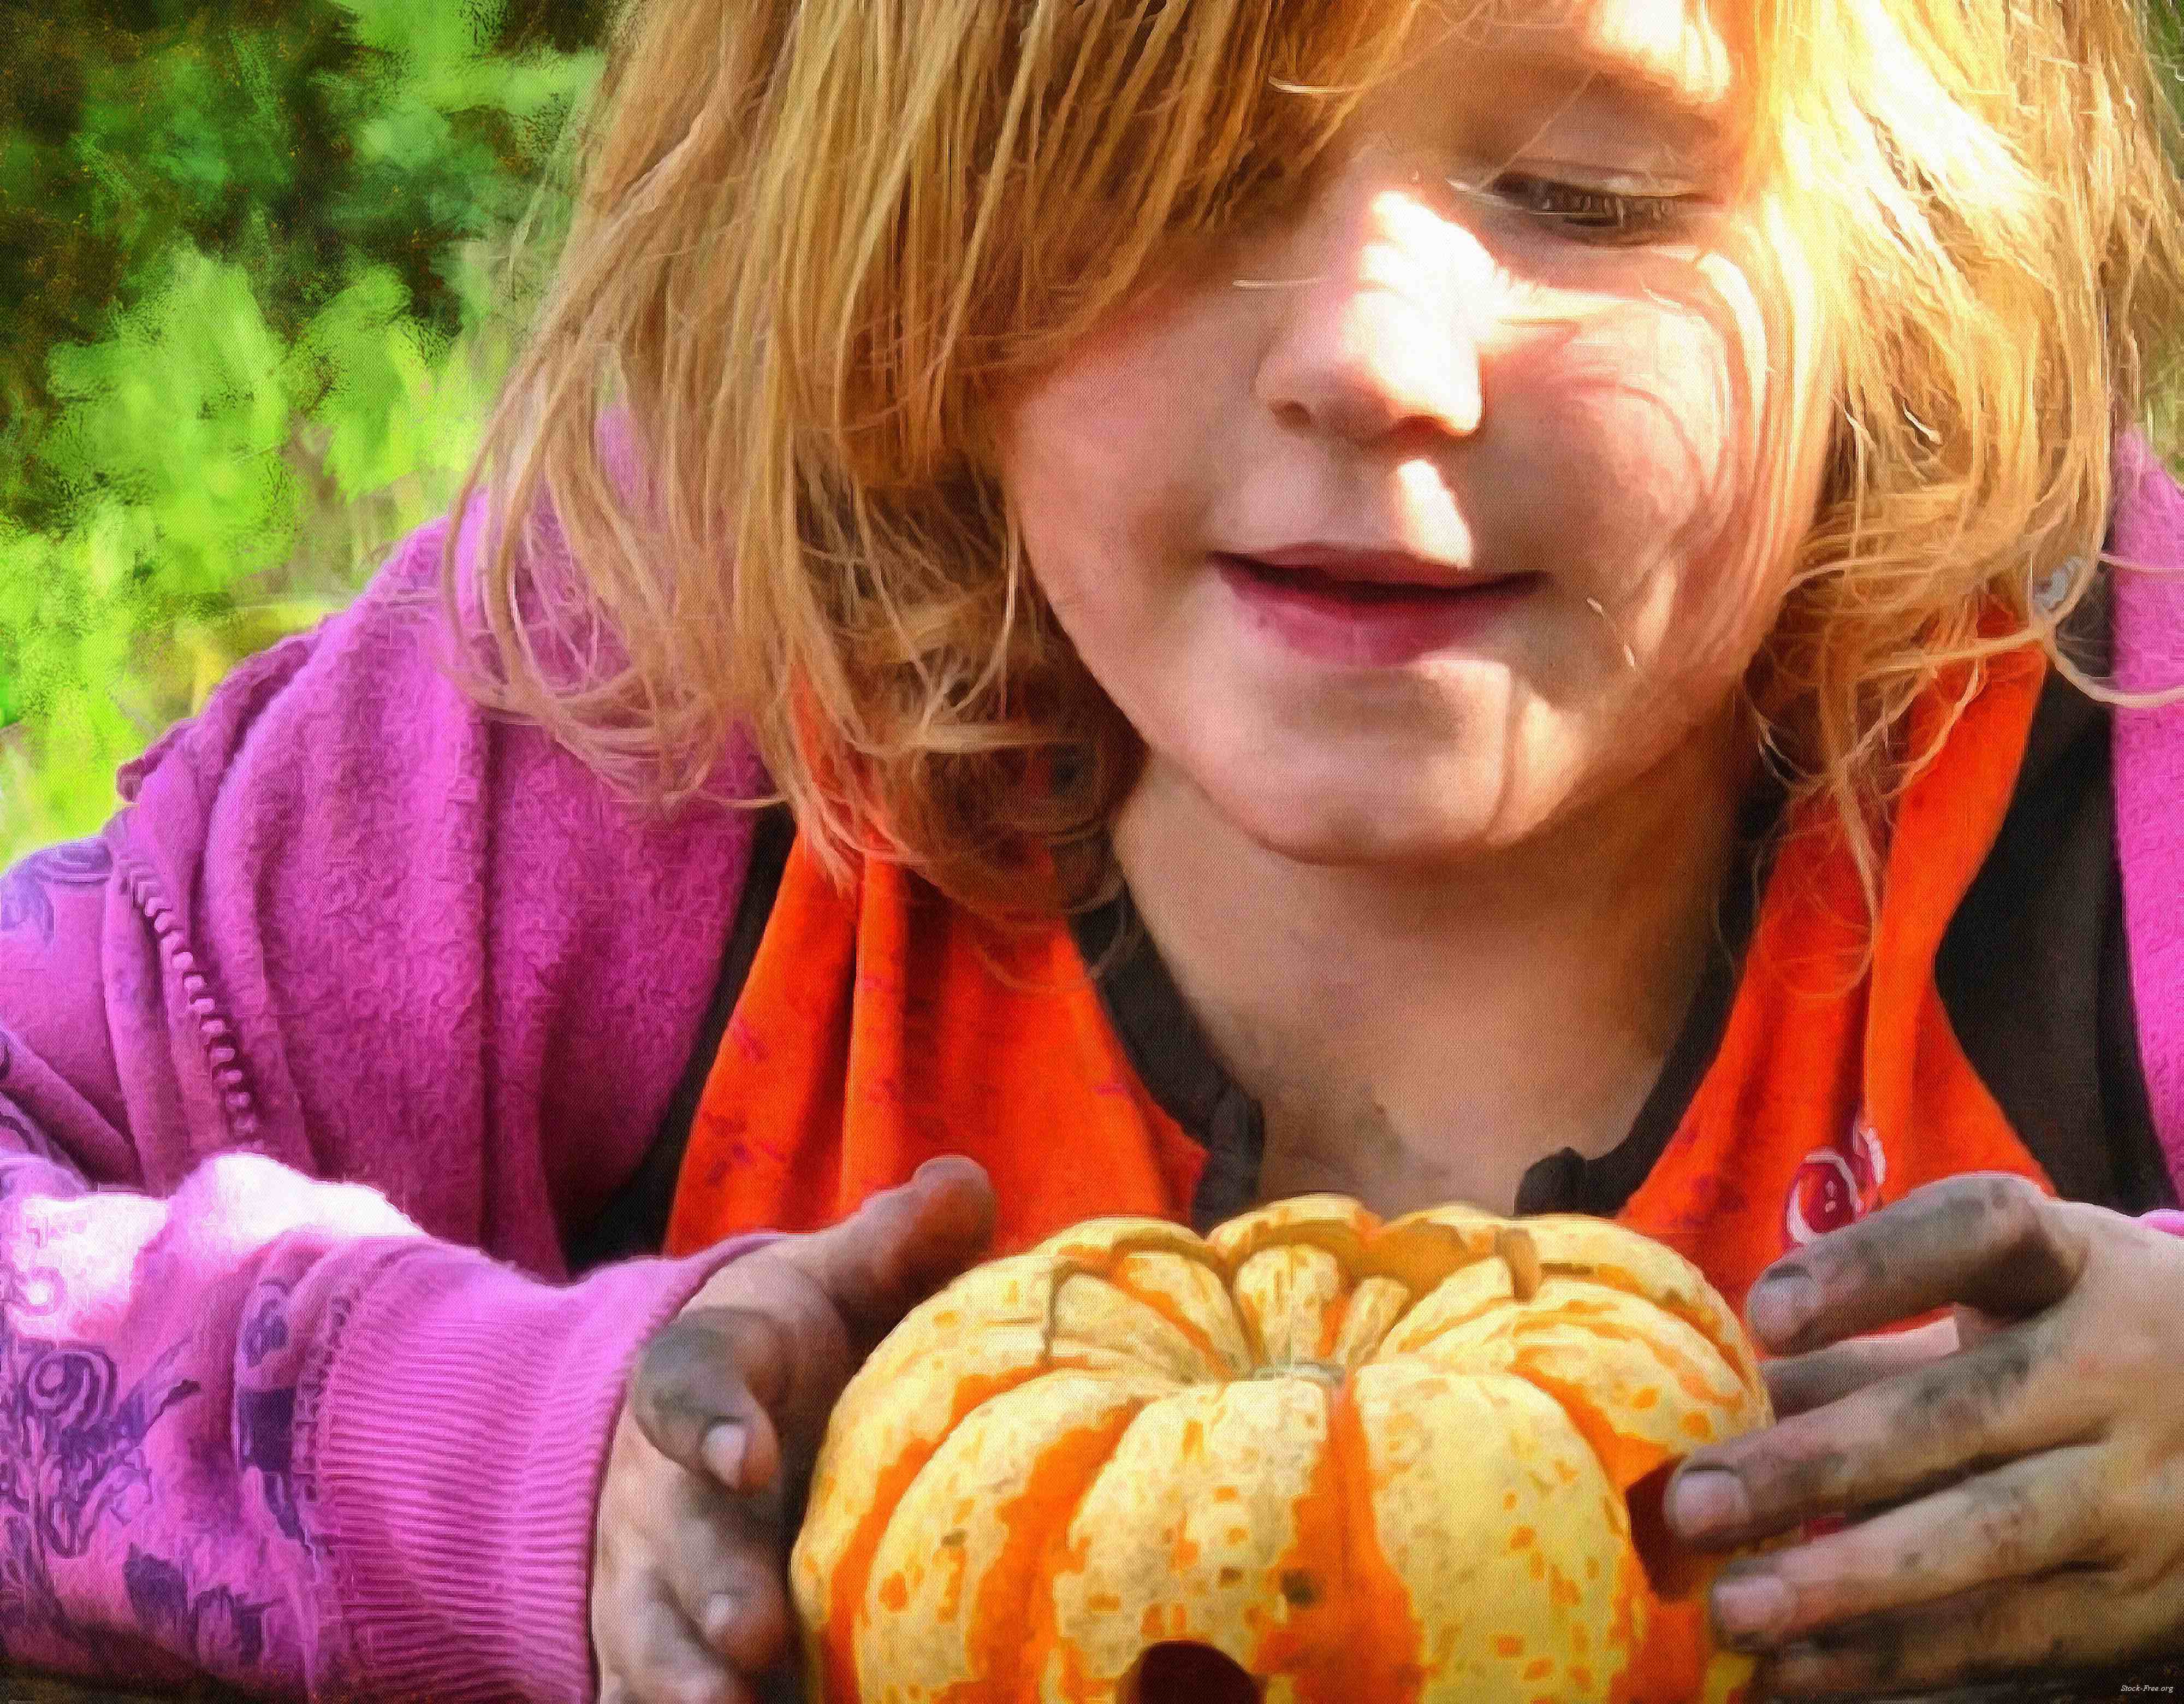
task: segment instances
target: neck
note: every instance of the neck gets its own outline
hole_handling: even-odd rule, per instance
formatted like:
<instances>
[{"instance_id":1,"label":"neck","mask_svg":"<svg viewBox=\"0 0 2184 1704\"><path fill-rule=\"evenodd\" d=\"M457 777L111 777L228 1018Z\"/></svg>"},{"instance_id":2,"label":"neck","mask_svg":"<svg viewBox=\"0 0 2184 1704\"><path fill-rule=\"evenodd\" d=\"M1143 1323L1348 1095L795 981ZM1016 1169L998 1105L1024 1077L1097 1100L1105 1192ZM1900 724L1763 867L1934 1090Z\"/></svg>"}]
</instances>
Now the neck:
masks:
<instances>
[{"instance_id":1,"label":"neck","mask_svg":"<svg viewBox=\"0 0 2184 1704\"><path fill-rule=\"evenodd\" d=\"M1115 847L1134 902L1168 969L1230 1073L1265 1109L1268 1137L1262 1198L1335 1188L1387 1213L1460 1198L1507 1212L1526 1167L1561 1148L1602 1154L1626 1135L1681 1026L1708 958L1752 764L1725 728L1607 801L1518 846L1428 870L1303 865L1241 836L1181 774L1154 760L1116 823Z\"/></svg>"}]
</instances>

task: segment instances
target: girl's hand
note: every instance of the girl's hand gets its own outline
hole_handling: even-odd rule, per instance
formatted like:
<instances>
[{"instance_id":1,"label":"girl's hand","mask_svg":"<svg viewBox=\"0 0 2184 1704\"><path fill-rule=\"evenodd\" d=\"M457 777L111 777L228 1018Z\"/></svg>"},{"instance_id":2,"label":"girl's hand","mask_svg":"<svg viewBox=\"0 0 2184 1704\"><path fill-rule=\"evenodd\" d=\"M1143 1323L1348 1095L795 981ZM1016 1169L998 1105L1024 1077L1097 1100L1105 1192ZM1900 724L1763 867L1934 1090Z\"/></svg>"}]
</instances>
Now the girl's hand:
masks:
<instances>
[{"instance_id":1,"label":"girl's hand","mask_svg":"<svg viewBox=\"0 0 2184 1704\"><path fill-rule=\"evenodd\" d=\"M803 1489L832 1407L855 1367L902 1315L979 1254L990 1234L994 1200L983 1170L967 1159L929 1160L907 1185L869 1198L850 1219L819 1233L784 1238L724 1266L646 1349L634 1373L605 1471L597 1522L590 1617L603 1704L755 1704L761 1677L781 1662L792 1643L785 1567Z\"/></svg>"},{"instance_id":2,"label":"girl's hand","mask_svg":"<svg viewBox=\"0 0 2184 1704\"><path fill-rule=\"evenodd\" d=\"M2103 1209L2049 1200L2020 1178L1975 1174L1933 1184L1776 1262L1752 1288L1747 1315L1756 1337L1786 1358L1766 1367L1780 1420L1769 1428L1696 1452L1677 1469L1665 1504L1671 1527L1689 1542L1713 1549L1781 1533L1813 1518L1844 1513L1852 1522L1806 1543L1730 1563L1713 1587L1713 1616L1727 1643L1769 1655L1763 1679L1777 1694L1925 1688L2014 1671L2116 1662L2184 1647L2184 1240ZM1954 1316L1891 1339L1840 1341L1944 1306Z\"/></svg>"}]
</instances>

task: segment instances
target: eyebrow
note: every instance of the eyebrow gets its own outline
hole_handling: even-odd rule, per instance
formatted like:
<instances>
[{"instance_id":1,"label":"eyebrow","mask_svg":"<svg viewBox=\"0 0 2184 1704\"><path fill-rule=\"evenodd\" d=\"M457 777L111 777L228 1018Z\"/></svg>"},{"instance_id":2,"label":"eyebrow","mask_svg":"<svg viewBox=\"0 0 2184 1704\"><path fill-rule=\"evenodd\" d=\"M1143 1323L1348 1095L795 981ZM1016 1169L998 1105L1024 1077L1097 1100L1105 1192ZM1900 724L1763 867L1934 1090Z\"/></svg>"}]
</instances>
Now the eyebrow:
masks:
<instances>
[{"instance_id":1,"label":"eyebrow","mask_svg":"<svg viewBox=\"0 0 2184 1704\"><path fill-rule=\"evenodd\" d=\"M1737 132L1734 105L1727 98L1704 94L1658 63L1614 47L1578 48L1554 40L1532 44L1498 43L1493 52L1522 78L1557 92L1566 108L1581 99L1596 98L1648 121L1664 122L1679 142L1712 154L1729 148Z\"/></svg>"}]
</instances>

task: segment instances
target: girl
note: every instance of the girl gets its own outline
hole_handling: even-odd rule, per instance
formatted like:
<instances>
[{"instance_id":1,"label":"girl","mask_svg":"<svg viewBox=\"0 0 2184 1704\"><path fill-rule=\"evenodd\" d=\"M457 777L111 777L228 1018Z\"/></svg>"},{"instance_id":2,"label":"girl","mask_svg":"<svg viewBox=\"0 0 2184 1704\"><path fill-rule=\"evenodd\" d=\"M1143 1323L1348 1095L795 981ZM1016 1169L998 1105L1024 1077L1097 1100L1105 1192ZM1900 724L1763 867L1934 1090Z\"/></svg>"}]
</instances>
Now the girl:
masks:
<instances>
[{"instance_id":1,"label":"girl","mask_svg":"<svg viewBox=\"0 0 2184 1704\"><path fill-rule=\"evenodd\" d=\"M1684 1463L1667 1514L1704 1546L1869 1517L1736 1564L1713 1590L1715 1620L1790 1694L2118 1660L2184 1645L2184 1246L2161 1232L2184 1157L2184 720L2154 706L2184 662L2184 499L2137 435L2184 310L2175 124L2131 0L1357 0L1304 8L1258 0L660 0L623 21L560 282L454 522L413 538L348 613L255 661L120 779L127 806L99 838L32 858L0 892L0 1349L8 1660L333 1696L747 1701L786 1646L781 1567L800 1473L855 1359L913 1299L966 1262L1099 1211L1214 1221L1256 1198L1337 1188L1388 1213L1444 1200L1618 1215L1697 1260L1773 1351L1781 1424Z\"/></svg>"}]
</instances>

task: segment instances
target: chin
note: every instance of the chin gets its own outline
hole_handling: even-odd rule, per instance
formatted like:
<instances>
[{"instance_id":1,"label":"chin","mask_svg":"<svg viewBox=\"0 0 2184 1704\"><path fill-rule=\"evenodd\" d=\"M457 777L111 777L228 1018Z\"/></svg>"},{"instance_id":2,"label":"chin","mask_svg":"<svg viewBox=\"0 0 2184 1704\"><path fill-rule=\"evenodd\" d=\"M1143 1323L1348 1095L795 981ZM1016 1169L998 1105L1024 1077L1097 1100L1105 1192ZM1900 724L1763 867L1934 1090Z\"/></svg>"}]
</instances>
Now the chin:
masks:
<instances>
[{"instance_id":1,"label":"chin","mask_svg":"<svg viewBox=\"0 0 2184 1704\"><path fill-rule=\"evenodd\" d=\"M1231 819L1248 837L1270 852L1301 865L1327 868L1405 869L1456 863L1495 846L1494 824L1451 814L1446 807L1414 800L1329 800L1323 796L1311 799L1253 800L1247 809L1230 813Z\"/></svg>"}]
</instances>

